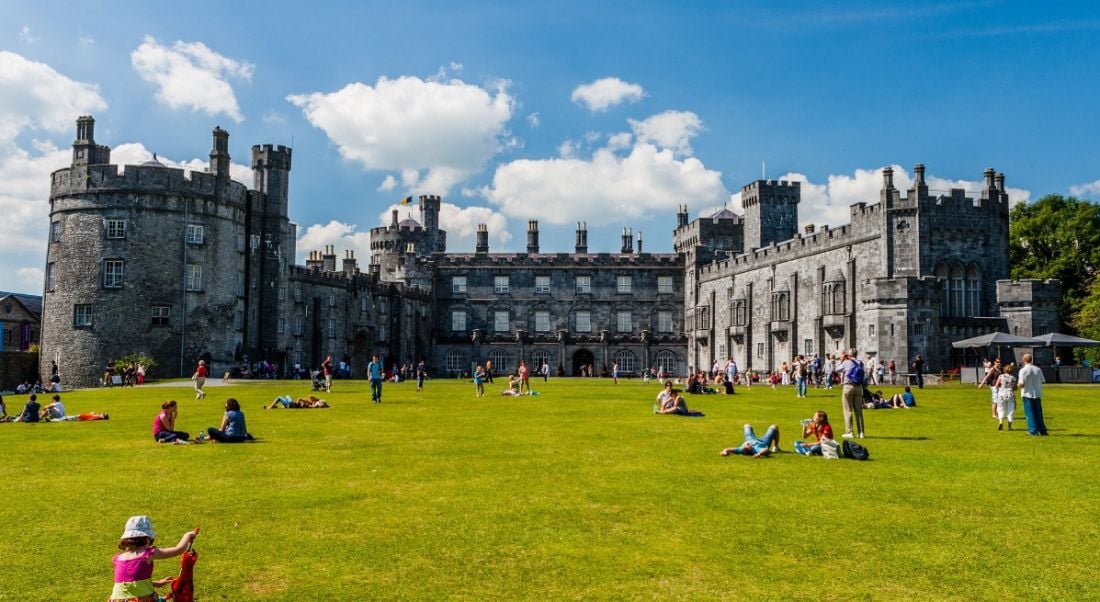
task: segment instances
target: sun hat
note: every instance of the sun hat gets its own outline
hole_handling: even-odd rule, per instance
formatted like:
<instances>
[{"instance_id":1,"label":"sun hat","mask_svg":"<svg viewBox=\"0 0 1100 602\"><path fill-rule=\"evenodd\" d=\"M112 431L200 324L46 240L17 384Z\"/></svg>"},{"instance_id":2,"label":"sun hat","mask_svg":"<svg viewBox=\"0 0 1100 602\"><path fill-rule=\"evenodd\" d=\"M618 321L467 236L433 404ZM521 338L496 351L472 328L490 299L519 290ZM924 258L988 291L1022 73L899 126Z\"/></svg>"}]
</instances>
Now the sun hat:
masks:
<instances>
[{"instance_id":1,"label":"sun hat","mask_svg":"<svg viewBox=\"0 0 1100 602\"><path fill-rule=\"evenodd\" d=\"M145 537L151 539L155 539L155 533L152 526L150 518L146 515L131 516L126 523L124 531L119 540L134 538Z\"/></svg>"}]
</instances>

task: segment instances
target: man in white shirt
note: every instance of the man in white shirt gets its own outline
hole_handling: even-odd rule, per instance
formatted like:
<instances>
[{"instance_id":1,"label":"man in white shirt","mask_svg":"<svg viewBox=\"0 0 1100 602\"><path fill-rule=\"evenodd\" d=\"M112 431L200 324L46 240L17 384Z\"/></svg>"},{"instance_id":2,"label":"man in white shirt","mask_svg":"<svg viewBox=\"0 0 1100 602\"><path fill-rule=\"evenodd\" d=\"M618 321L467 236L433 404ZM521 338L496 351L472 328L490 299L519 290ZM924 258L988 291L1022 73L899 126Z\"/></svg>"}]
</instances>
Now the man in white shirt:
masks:
<instances>
[{"instance_id":1,"label":"man in white shirt","mask_svg":"<svg viewBox=\"0 0 1100 602\"><path fill-rule=\"evenodd\" d=\"M1029 436L1048 436L1047 428L1044 421L1041 402L1042 392L1042 386L1045 381L1041 370L1032 363L1032 358L1031 354L1025 354L1022 359L1023 367L1019 370L1017 387L1022 389L1022 400L1028 425Z\"/></svg>"}]
</instances>

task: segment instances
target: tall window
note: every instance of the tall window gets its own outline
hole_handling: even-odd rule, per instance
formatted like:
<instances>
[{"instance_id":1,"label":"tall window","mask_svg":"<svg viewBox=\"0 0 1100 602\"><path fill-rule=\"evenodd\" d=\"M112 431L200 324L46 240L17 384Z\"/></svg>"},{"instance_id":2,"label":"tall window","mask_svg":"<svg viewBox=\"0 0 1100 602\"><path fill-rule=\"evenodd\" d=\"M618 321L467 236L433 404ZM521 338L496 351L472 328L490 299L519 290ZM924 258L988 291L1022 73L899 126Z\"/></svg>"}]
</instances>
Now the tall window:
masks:
<instances>
[{"instance_id":1,"label":"tall window","mask_svg":"<svg viewBox=\"0 0 1100 602\"><path fill-rule=\"evenodd\" d=\"M494 319L494 331L499 333L502 332L507 332L510 330L509 317L509 311L493 311Z\"/></svg>"},{"instance_id":2,"label":"tall window","mask_svg":"<svg viewBox=\"0 0 1100 602\"><path fill-rule=\"evenodd\" d=\"M186 228L186 242L189 244L201 245L204 241L204 226L196 224L188 224Z\"/></svg>"},{"instance_id":3,"label":"tall window","mask_svg":"<svg viewBox=\"0 0 1100 602\"><path fill-rule=\"evenodd\" d=\"M329 318L327 326L327 334L329 338L335 337L336 323L335 319Z\"/></svg>"},{"instance_id":4,"label":"tall window","mask_svg":"<svg viewBox=\"0 0 1100 602\"><path fill-rule=\"evenodd\" d=\"M757 342L757 358L763 358L764 356L764 345L765 344Z\"/></svg>"},{"instance_id":5,"label":"tall window","mask_svg":"<svg viewBox=\"0 0 1100 602\"><path fill-rule=\"evenodd\" d=\"M591 276L576 276L576 294L591 294Z\"/></svg>"},{"instance_id":6,"label":"tall window","mask_svg":"<svg viewBox=\"0 0 1100 602\"><path fill-rule=\"evenodd\" d=\"M88 327L92 326L92 304L74 304L74 327Z\"/></svg>"},{"instance_id":7,"label":"tall window","mask_svg":"<svg viewBox=\"0 0 1100 602\"><path fill-rule=\"evenodd\" d=\"M277 333L282 335L285 331L285 319L281 317L277 319Z\"/></svg>"},{"instance_id":8,"label":"tall window","mask_svg":"<svg viewBox=\"0 0 1100 602\"><path fill-rule=\"evenodd\" d=\"M961 317L966 316L964 274L961 266L955 266L951 267L950 286L950 304L951 310L950 315L957 317Z\"/></svg>"},{"instance_id":9,"label":"tall window","mask_svg":"<svg viewBox=\"0 0 1100 602\"><path fill-rule=\"evenodd\" d=\"M45 276L45 288L48 292L54 290L55 286L55 262L51 262L47 264Z\"/></svg>"},{"instance_id":10,"label":"tall window","mask_svg":"<svg viewBox=\"0 0 1100 602\"><path fill-rule=\"evenodd\" d=\"M699 308L699 315L698 328L704 330L709 330L711 327L711 317L710 306L703 306Z\"/></svg>"},{"instance_id":11,"label":"tall window","mask_svg":"<svg viewBox=\"0 0 1100 602\"><path fill-rule=\"evenodd\" d=\"M672 276L658 276L658 281L657 292L660 294L673 294L673 280Z\"/></svg>"},{"instance_id":12,"label":"tall window","mask_svg":"<svg viewBox=\"0 0 1100 602\"><path fill-rule=\"evenodd\" d=\"M804 339L804 354L808 356L812 354L813 340L811 339Z\"/></svg>"},{"instance_id":13,"label":"tall window","mask_svg":"<svg viewBox=\"0 0 1100 602\"><path fill-rule=\"evenodd\" d=\"M494 287L495 293L500 294L505 294L509 292L510 285L508 276L494 276Z\"/></svg>"},{"instance_id":14,"label":"tall window","mask_svg":"<svg viewBox=\"0 0 1100 602\"><path fill-rule=\"evenodd\" d=\"M203 291L203 281L202 266L195 264L186 264L185 290L191 292Z\"/></svg>"},{"instance_id":15,"label":"tall window","mask_svg":"<svg viewBox=\"0 0 1100 602\"><path fill-rule=\"evenodd\" d=\"M632 277L628 275L619 275L616 280L617 284L617 293L628 294L632 292Z\"/></svg>"},{"instance_id":16,"label":"tall window","mask_svg":"<svg viewBox=\"0 0 1100 602\"><path fill-rule=\"evenodd\" d=\"M467 280L465 276L453 276L452 279L452 294L465 294L467 291Z\"/></svg>"},{"instance_id":17,"label":"tall window","mask_svg":"<svg viewBox=\"0 0 1100 602\"><path fill-rule=\"evenodd\" d=\"M534 350L531 354L531 363L532 371L540 369L544 364L549 365L551 361L551 354L545 350L540 349L538 350Z\"/></svg>"},{"instance_id":18,"label":"tall window","mask_svg":"<svg viewBox=\"0 0 1100 602\"><path fill-rule=\"evenodd\" d=\"M587 333L592 331L591 316L591 312L586 310L580 310L575 313L576 325L576 331L580 333Z\"/></svg>"},{"instance_id":19,"label":"tall window","mask_svg":"<svg viewBox=\"0 0 1100 602\"><path fill-rule=\"evenodd\" d=\"M493 365L493 372L499 374L510 372L510 368L508 364L509 358L507 351L500 349L492 349L488 355L488 359L492 361Z\"/></svg>"},{"instance_id":20,"label":"tall window","mask_svg":"<svg viewBox=\"0 0 1100 602\"><path fill-rule=\"evenodd\" d=\"M151 322L152 326L168 326L170 314L170 306L166 305L151 305Z\"/></svg>"},{"instance_id":21,"label":"tall window","mask_svg":"<svg viewBox=\"0 0 1100 602\"><path fill-rule=\"evenodd\" d=\"M618 311L616 314L616 330L620 333L628 333L632 331L632 313L628 311Z\"/></svg>"},{"instance_id":22,"label":"tall window","mask_svg":"<svg viewBox=\"0 0 1100 602\"><path fill-rule=\"evenodd\" d=\"M116 260L105 260L103 270L103 286L106 288L120 288L123 282L124 268L124 264L123 260Z\"/></svg>"},{"instance_id":23,"label":"tall window","mask_svg":"<svg viewBox=\"0 0 1100 602\"><path fill-rule=\"evenodd\" d=\"M745 299L734 299L733 316L733 325L743 326L747 325L747 303Z\"/></svg>"},{"instance_id":24,"label":"tall window","mask_svg":"<svg viewBox=\"0 0 1100 602\"><path fill-rule=\"evenodd\" d=\"M659 311L657 315L657 331L661 333L671 333L673 330L673 317L671 311Z\"/></svg>"},{"instance_id":25,"label":"tall window","mask_svg":"<svg viewBox=\"0 0 1100 602\"><path fill-rule=\"evenodd\" d=\"M465 354L457 350L449 350L445 356L445 367L447 372L458 374L464 372L467 368L466 358Z\"/></svg>"},{"instance_id":26,"label":"tall window","mask_svg":"<svg viewBox=\"0 0 1100 602\"><path fill-rule=\"evenodd\" d=\"M614 362L618 363L621 372L634 372L636 368L636 357L633 352L624 349L615 353L613 357Z\"/></svg>"},{"instance_id":27,"label":"tall window","mask_svg":"<svg viewBox=\"0 0 1100 602\"><path fill-rule=\"evenodd\" d=\"M60 221L55 221L51 223L51 233L50 237L52 242L60 242L61 238L62 229L62 225Z\"/></svg>"},{"instance_id":28,"label":"tall window","mask_svg":"<svg viewBox=\"0 0 1100 602\"><path fill-rule=\"evenodd\" d=\"M967 269L967 298L966 303L970 316L976 316L981 314L980 305L980 276L977 267L972 265Z\"/></svg>"},{"instance_id":29,"label":"tall window","mask_svg":"<svg viewBox=\"0 0 1100 602\"><path fill-rule=\"evenodd\" d=\"M537 276L535 280L535 293L550 293L550 276Z\"/></svg>"},{"instance_id":30,"label":"tall window","mask_svg":"<svg viewBox=\"0 0 1100 602\"><path fill-rule=\"evenodd\" d=\"M549 311L536 311L534 317L534 330L537 332L549 332L550 328L550 316Z\"/></svg>"},{"instance_id":31,"label":"tall window","mask_svg":"<svg viewBox=\"0 0 1100 602\"><path fill-rule=\"evenodd\" d=\"M303 293L300 286L294 289L294 302L301 303L303 299Z\"/></svg>"},{"instance_id":32,"label":"tall window","mask_svg":"<svg viewBox=\"0 0 1100 602\"><path fill-rule=\"evenodd\" d=\"M465 332L467 328L466 313L464 310L454 310L451 314L451 330L457 332Z\"/></svg>"},{"instance_id":33,"label":"tall window","mask_svg":"<svg viewBox=\"0 0 1100 602\"><path fill-rule=\"evenodd\" d=\"M329 295L328 303L329 307L334 307L336 304L336 296L334 292L330 292Z\"/></svg>"},{"instance_id":34,"label":"tall window","mask_svg":"<svg viewBox=\"0 0 1100 602\"><path fill-rule=\"evenodd\" d=\"M235 317L234 326L237 331L242 331L244 327L244 312L240 310L235 312Z\"/></svg>"},{"instance_id":35,"label":"tall window","mask_svg":"<svg viewBox=\"0 0 1100 602\"><path fill-rule=\"evenodd\" d=\"M109 239L124 239L126 236L126 221L123 219L106 219L106 237Z\"/></svg>"},{"instance_id":36,"label":"tall window","mask_svg":"<svg viewBox=\"0 0 1100 602\"><path fill-rule=\"evenodd\" d=\"M281 301L285 301L287 297L287 291L286 287L280 287L278 290L278 300Z\"/></svg>"},{"instance_id":37,"label":"tall window","mask_svg":"<svg viewBox=\"0 0 1100 602\"><path fill-rule=\"evenodd\" d=\"M666 377L668 376L677 374L677 363L675 354L671 351L667 350L661 350L656 354L655 359L659 372L663 373Z\"/></svg>"},{"instance_id":38,"label":"tall window","mask_svg":"<svg viewBox=\"0 0 1100 602\"><path fill-rule=\"evenodd\" d=\"M294 327L293 334L296 336L302 336L302 317L295 317L294 322Z\"/></svg>"}]
</instances>

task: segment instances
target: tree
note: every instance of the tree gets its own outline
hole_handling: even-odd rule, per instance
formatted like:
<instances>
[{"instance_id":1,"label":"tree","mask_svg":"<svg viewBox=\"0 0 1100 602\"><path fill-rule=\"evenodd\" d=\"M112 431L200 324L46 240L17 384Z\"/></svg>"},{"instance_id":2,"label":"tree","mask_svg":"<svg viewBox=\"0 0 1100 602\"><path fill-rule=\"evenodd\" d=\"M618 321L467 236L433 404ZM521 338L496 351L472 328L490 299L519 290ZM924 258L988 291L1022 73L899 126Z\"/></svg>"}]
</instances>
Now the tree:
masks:
<instances>
[{"instance_id":1,"label":"tree","mask_svg":"<svg viewBox=\"0 0 1100 602\"><path fill-rule=\"evenodd\" d=\"M1100 306L1100 288L1093 286L1100 260L1100 206L1084 200L1056 195L1046 195L1037 202L1019 204L1010 211L1009 246L1009 258L1012 279L1033 278L1043 279L1054 278L1061 280L1063 291L1063 300L1060 317L1063 324L1080 328L1078 317L1090 296L1097 296L1096 303Z\"/></svg>"},{"instance_id":2,"label":"tree","mask_svg":"<svg viewBox=\"0 0 1100 602\"><path fill-rule=\"evenodd\" d=\"M1088 293L1082 302L1079 310L1074 316L1073 325L1081 336L1100 340L1100 275L1093 278L1089 287ZM1088 359L1091 366L1100 365L1100 348L1079 348L1074 351L1078 359Z\"/></svg>"}]
</instances>

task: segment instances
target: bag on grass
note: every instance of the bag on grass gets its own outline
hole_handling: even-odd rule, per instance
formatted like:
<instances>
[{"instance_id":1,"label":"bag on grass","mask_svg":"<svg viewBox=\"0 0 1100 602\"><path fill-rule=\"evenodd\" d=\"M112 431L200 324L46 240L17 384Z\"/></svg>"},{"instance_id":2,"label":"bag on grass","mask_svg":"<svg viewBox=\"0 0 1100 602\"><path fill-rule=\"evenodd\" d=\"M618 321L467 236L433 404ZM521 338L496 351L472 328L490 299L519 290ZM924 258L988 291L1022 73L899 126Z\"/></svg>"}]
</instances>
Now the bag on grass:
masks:
<instances>
[{"instance_id":1,"label":"bag on grass","mask_svg":"<svg viewBox=\"0 0 1100 602\"><path fill-rule=\"evenodd\" d=\"M843 440L843 457L850 459L861 460L869 460L869 450L860 444L850 440Z\"/></svg>"},{"instance_id":2,"label":"bag on grass","mask_svg":"<svg viewBox=\"0 0 1100 602\"><path fill-rule=\"evenodd\" d=\"M820 440L822 454L825 459L839 459L839 444L835 439L824 438Z\"/></svg>"}]
</instances>

